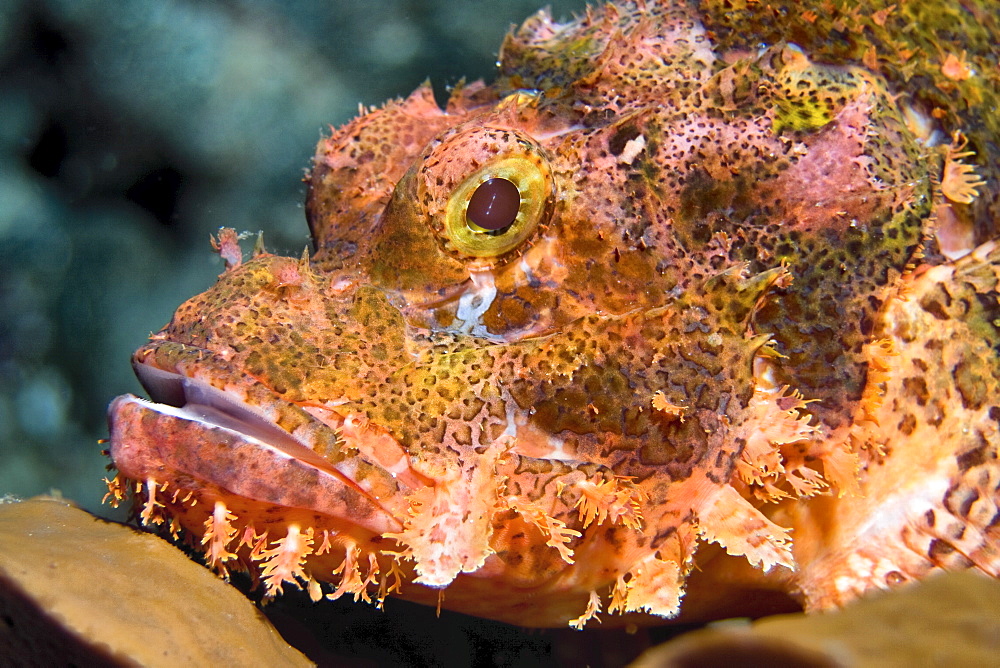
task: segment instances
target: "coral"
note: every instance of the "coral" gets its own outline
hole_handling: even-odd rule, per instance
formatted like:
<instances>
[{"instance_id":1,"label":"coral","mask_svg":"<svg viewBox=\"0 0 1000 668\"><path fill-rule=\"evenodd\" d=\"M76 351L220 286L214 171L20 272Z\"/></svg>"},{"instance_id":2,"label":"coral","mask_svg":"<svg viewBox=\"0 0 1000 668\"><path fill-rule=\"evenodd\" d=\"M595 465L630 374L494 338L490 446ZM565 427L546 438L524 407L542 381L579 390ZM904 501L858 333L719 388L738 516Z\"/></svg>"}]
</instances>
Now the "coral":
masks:
<instances>
[{"instance_id":1,"label":"coral","mask_svg":"<svg viewBox=\"0 0 1000 668\"><path fill-rule=\"evenodd\" d=\"M163 540L125 526L100 519L56 498L40 497L0 505L0 663L22 665L131 665L307 666L311 663L287 643L246 598Z\"/></svg>"},{"instance_id":2,"label":"coral","mask_svg":"<svg viewBox=\"0 0 1000 668\"><path fill-rule=\"evenodd\" d=\"M704 665L769 665L822 667L849 666L856 668L925 665L976 666L995 665L1000 646L1000 582L974 572L944 574L892 592L875 592L836 612L820 615L783 615L765 618L753 623L734 620L687 634L646 652L631 664L631 668L675 668Z\"/></svg>"}]
</instances>

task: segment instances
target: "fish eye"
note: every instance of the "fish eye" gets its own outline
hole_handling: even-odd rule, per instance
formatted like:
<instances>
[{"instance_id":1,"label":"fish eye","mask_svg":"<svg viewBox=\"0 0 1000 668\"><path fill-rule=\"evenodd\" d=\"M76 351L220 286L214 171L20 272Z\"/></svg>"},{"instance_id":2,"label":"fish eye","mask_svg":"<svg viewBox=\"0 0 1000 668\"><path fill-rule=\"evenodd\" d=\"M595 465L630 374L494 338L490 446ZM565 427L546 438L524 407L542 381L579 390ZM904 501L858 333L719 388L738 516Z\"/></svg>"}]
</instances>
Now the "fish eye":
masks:
<instances>
[{"instance_id":1,"label":"fish eye","mask_svg":"<svg viewBox=\"0 0 1000 668\"><path fill-rule=\"evenodd\" d=\"M427 218L445 251L459 259L475 259L483 266L495 266L521 254L543 230L551 215L555 199L553 180L547 159L542 150L533 140L513 130L480 127L465 130L443 138L425 159L418 188L418 196L424 207Z\"/></svg>"}]
</instances>

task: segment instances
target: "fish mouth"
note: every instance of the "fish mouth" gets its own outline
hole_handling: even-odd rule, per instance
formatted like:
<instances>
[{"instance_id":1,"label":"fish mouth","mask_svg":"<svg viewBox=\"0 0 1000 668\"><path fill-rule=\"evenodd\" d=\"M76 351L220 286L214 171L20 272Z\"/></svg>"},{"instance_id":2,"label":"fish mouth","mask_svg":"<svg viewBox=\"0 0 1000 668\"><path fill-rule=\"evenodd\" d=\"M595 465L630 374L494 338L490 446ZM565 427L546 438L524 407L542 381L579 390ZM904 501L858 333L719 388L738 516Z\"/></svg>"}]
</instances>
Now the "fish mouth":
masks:
<instances>
[{"instance_id":1,"label":"fish mouth","mask_svg":"<svg viewBox=\"0 0 1000 668\"><path fill-rule=\"evenodd\" d=\"M213 499L239 499L257 504L304 509L339 522L347 522L377 534L400 530L397 509L389 507L385 500L402 496L398 482L376 462L365 461L361 453L329 460L316 451L356 451L338 435L345 418L327 409L323 420L232 368L210 351L200 351L199 375L187 375L187 365L181 364L171 370L163 368L153 344L135 353L132 367L149 400L128 394L115 398L109 407L110 455L123 477L139 482L178 485ZM245 401L227 382L222 390L207 379L230 374L238 385L253 387L255 399L265 390L271 415L293 412L300 426L292 434L262 409ZM359 470L367 471L362 483L357 482Z\"/></svg>"},{"instance_id":2,"label":"fish mouth","mask_svg":"<svg viewBox=\"0 0 1000 668\"><path fill-rule=\"evenodd\" d=\"M298 460L340 475L326 460L253 407L205 381L176 372L167 371L134 359L133 368L139 381L150 397L150 402L143 402L149 405L157 405L160 412L209 426L228 430L270 445Z\"/></svg>"}]
</instances>

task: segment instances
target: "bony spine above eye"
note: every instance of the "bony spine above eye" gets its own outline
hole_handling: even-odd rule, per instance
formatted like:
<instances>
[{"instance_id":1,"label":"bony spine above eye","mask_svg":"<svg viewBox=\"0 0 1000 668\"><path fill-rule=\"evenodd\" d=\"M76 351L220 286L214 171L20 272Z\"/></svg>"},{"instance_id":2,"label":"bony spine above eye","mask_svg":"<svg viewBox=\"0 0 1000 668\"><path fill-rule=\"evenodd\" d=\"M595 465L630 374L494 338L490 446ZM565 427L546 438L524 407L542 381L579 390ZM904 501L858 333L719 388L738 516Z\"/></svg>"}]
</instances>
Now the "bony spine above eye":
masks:
<instances>
[{"instance_id":1,"label":"bony spine above eye","mask_svg":"<svg viewBox=\"0 0 1000 668\"><path fill-rule=\"evenodd\" d=\"M418 200L443 249L452 256L486 266L500 265L521 254L533 241L549 221L555 196L555 190L548 161L540 147L530 138L514 130L486 127L462 128L443 137L431 149L422 162L418 179Z\"/></svg>"}]
</instances>

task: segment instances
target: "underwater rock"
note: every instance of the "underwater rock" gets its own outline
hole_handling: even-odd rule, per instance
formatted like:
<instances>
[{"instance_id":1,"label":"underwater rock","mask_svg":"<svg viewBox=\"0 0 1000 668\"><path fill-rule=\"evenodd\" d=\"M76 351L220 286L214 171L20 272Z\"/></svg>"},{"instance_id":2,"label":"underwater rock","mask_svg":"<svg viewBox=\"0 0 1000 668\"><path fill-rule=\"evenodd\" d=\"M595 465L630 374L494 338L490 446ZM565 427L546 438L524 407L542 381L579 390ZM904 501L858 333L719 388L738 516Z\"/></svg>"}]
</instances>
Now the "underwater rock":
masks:
<instances>
[{"instance_id":1,"label":"underwater rock","mask_svg":"<svg viewBox=\"0 0 1000 668\"><path fill-rule=\"evenodd\" d=\"M311 666L304 656L287 644L258 610L236 590L157 537L94 517L61 499L38 497L22 502L0 503L0 663L11 661L16 665L136 665Z\"/></svg>"},{"instance_id":2,"label":"underwater rock","mask_svg":"<svg viewBox=\"0 0 1000 668\"><path fill-rule=\"evenodd\" d=\"M727 621L682 636L648 651L631 664L632 668L675 668L691 666L726 666L730 668L748 665L885 667L892 666L977 666L996 665L1000 650L1000 583L972 570L931 577L919 584L867 596L837 612L828 613L779 615L762 619L752 624Z\"/></svg>"}]
</instances>

